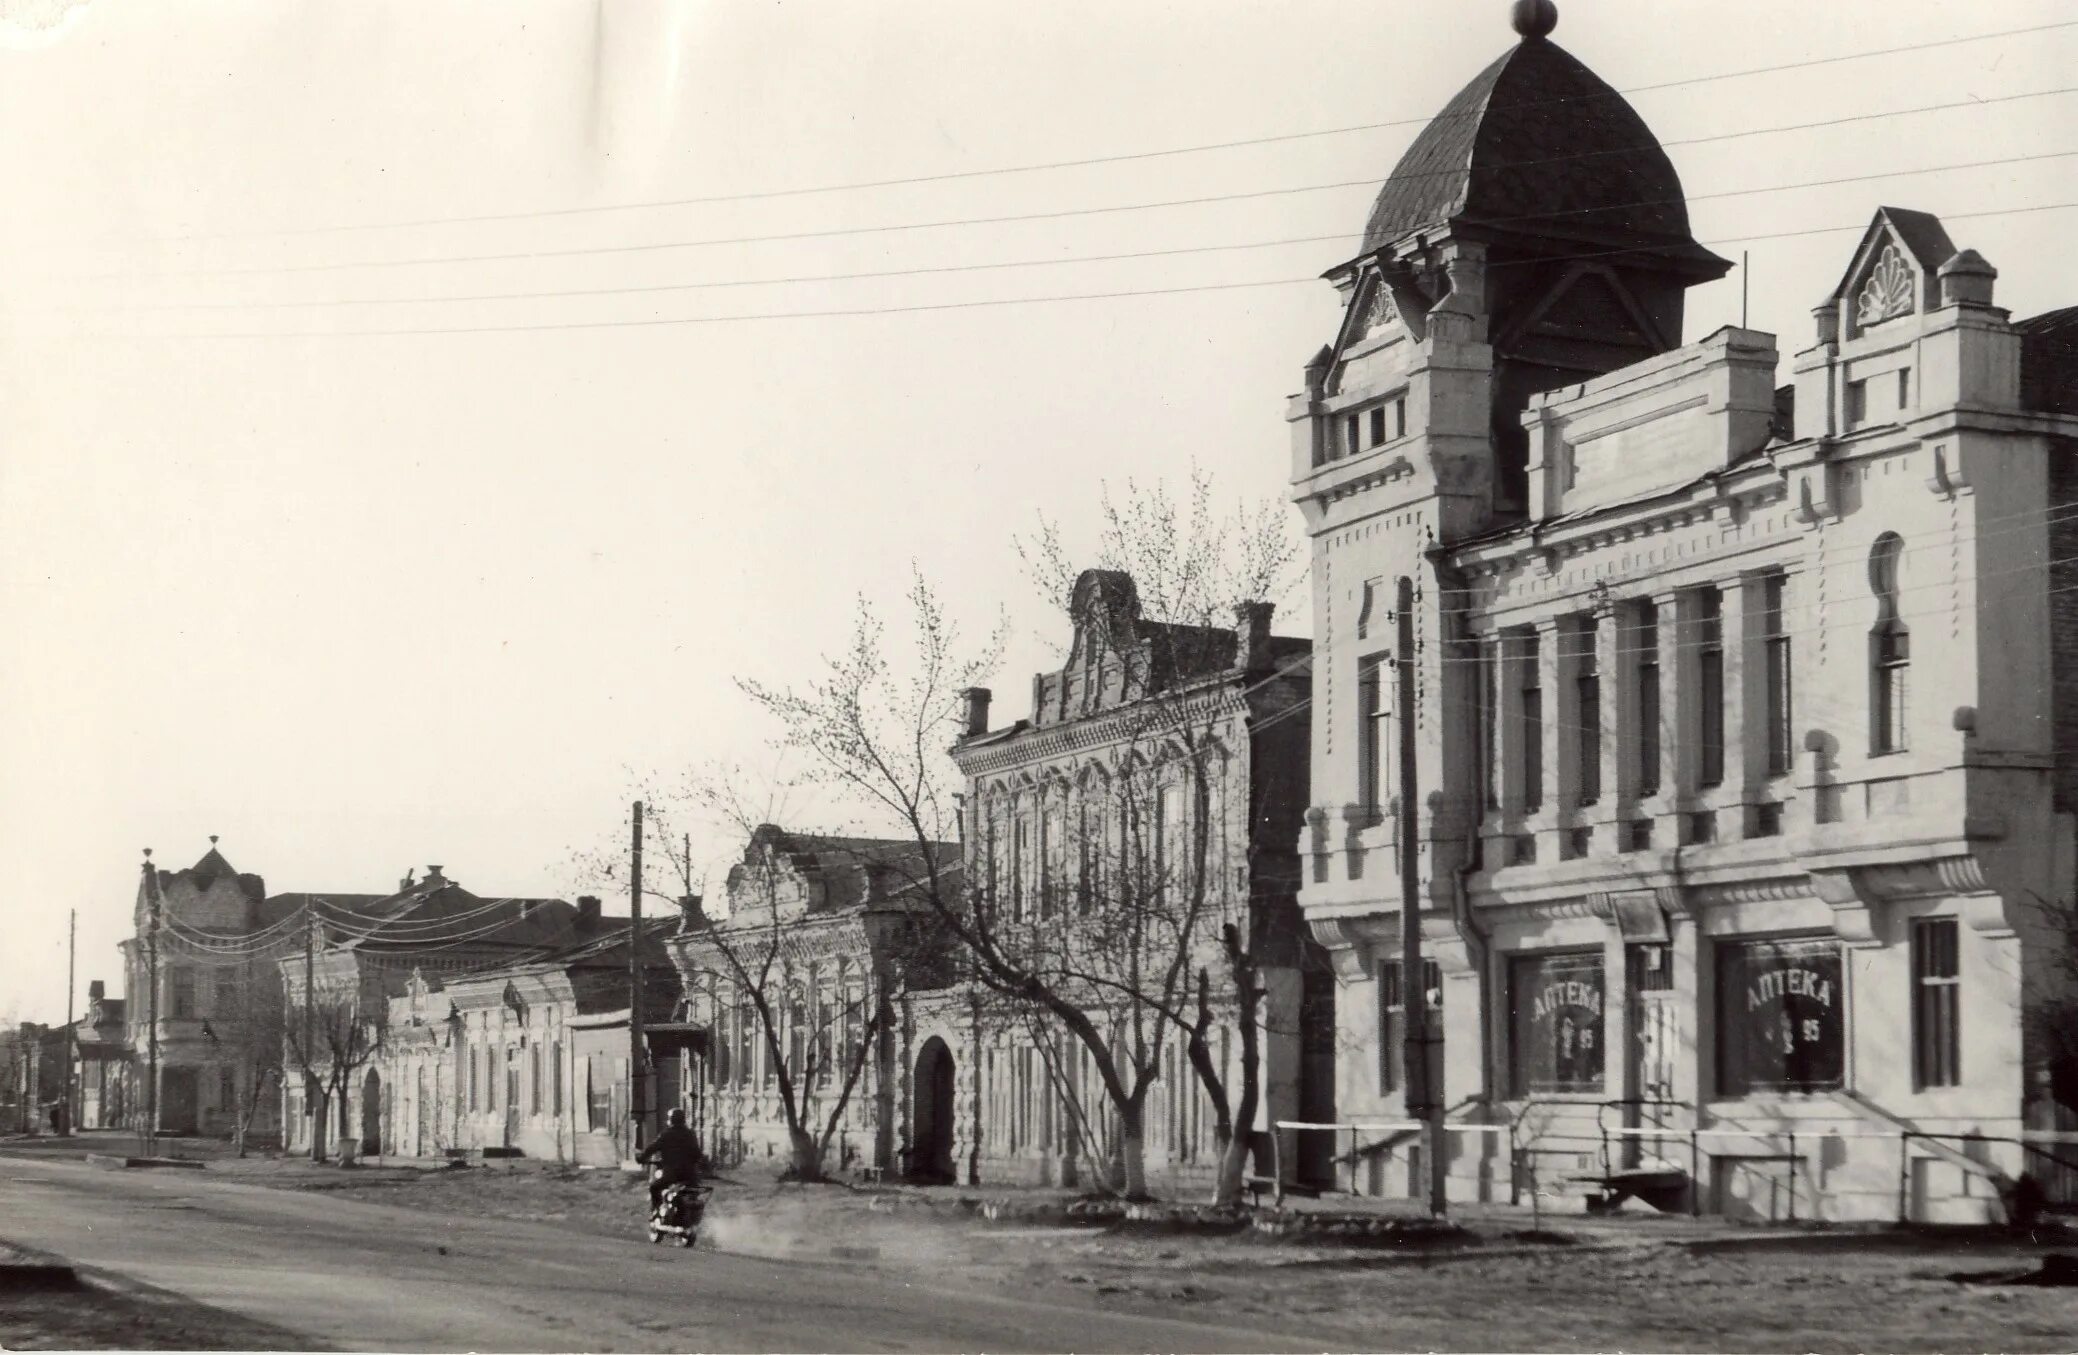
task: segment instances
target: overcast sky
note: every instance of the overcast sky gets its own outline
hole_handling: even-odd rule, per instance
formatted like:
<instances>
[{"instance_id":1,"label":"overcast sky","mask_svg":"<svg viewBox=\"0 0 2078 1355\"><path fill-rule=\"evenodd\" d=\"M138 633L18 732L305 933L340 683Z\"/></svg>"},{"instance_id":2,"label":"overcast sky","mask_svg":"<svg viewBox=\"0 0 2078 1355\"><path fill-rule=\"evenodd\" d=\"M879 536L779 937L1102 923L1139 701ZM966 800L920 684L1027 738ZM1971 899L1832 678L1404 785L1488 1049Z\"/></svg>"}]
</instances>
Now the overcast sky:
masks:
<instances>
[{"instance_id":1,"label":"overcast sky","mask_svg":"<svg viewBox=\"0 0 2078 1355\"><path fill-rule=\"evenodd\" d=\"M795 679L845 636L859 591L895 603L914 559L977 629L1007 606L1018 636L996 685L998 723L1025 713L1030 677L1066 636L1058 610L1036 597L1007 539L1042 512L1087 527L1105 477L1182 478L1195 459L1233 496L1282 496L1290 467L1283 400L1338 319L1332 289L1309 279L1352 254L1372 194L1424 119L1513 40L1502 0L1300 3L948 0L503 3L120 0L15 0L0 61L0 601L0 1015L63 1019L66 910L80 910L79 982L118 974L141 847L179 867L221 833L228 858L278 890L380 891L432 861L481 895L564 892L570 850L619 839L631 770L759 754L764 736L730 679ZM2022 316L2078 301L2073 211L1977 214L2078 199L2070 157L1754 194L1749 190L2078 149L2078 96L2058 95L1668 148L1693 202L1695 233L1730 258L1751 249L1752 324L1783 335L1784 373L1856 232L1739 238L1862 224L1881 202L1934 210L2000 269L1999 300ZM1565 0L1556 39L1619 89L2067 20L2067 3ZM1665 142L2078 84L2078 28L1639 93L1633 102ZM1383 123L1394 126L1104 165L613 212L571 210L946 175ZM455 303L429 298L707 283L1187 249L1168 257L836 281ZM1164 295L727 323L607 324L915 306L1125 291ZM857 228L1209 197L1228 201L1032 221L861 233ZM1738 275L1690 294L1687 338L1739 320ZM810 233L813 237L662 250L631 245ZM1301 592L1285 600L1279 630L1306 633Z\"/></svg>"}]
</instances>

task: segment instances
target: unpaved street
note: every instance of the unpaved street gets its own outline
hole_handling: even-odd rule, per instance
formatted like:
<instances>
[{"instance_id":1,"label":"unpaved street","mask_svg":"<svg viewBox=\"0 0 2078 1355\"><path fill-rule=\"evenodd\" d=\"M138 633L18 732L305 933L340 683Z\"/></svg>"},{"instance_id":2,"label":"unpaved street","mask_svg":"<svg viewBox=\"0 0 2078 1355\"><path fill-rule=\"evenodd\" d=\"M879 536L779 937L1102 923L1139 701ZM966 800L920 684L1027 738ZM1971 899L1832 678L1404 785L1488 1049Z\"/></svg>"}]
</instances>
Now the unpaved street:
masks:
<instances>
[{"instance_id":1,"label":"unpaved street","mask_svg":"<svg viewBox=\"0 0 2078 1355\"><path fill-rule=\"evenodd\" d=\"M100 1172L77 1164L0 1159L0 1219L8 1236L119 1280L141 1282L270 1326L305 1345L378 1350L1142 1350L1295 1350L1328 1345L1291 1327L1204 1323L1099 1311L1067 1295L1042 1301L833 1266L651 1247L528 1223L438 1216L408 1209L218 1182L199 1172Z\"/></svg>"}]
</instances>

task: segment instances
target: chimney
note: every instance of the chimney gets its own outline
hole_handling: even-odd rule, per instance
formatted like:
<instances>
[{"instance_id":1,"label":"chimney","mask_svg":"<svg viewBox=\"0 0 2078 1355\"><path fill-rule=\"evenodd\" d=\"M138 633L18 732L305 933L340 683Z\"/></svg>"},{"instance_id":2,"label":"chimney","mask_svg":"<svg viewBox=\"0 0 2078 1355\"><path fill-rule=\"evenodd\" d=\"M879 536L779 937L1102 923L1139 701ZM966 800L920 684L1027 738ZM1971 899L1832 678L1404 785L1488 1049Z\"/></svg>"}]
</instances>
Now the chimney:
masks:
<instances>
[{"instance_id":1,"label":"chimney","mask_svg":"<svg viewBox=\"0 0 2078 1355\"><path fill-rule=\"evenodd\" d=\"M889 898L890 867L884 862L874 861L865 863L863 867L866 886L866 901L869 906L885 902Z\"/></svg>"},{"instance_id":2,"label":"chimney","mask_svg":"<svg viewBox=\"0 0 2078 1355\"><path fill-rule=\"evenodd\" d=\"M89 1002L102 1002L105 997L105 983L100 980L94 980L89 983L88 998Z\"/></svg>"},{"instance_id":3,"label":"chimney","mask_svg":"<svg viewBox=\"0 0 2078 1355\"><path fill-rule=\"evenodd\" d=\"M975 737L987 732L990 706L992 695L991 689L980 687L969 687L962 692L965 703L965 724L964 737Z\"/></svg>"},{"instance_id":4,"label":"chimney","mask_svg":"<svg viewBox=\"0 0 2078 1355\"><path fill-rule=\"evenodd\" d=\"M406 875L400 880L399 893L406 892L412 889L416 882L412 868L407 868Z\"/></svg>"},{"instance_id":5,"label":"chimney","mask_svg":"<svg viewBox=\"0 0 2078 1355\"><path fill-rule=\"evenodd\" d=\"M580 896L577 901L576 927L581 932L588 932L596 928L601 916L601 899L596 896Z\"/></svg>"},{"instance_id":6,"label":"chimney","mask_svg":"<svg viewBox=\"0 0 2078 1355\"><path fill-rule=\"evenodd\" d=\"M1998 270L1973 249L1966 249L1956 254L1940 266L1937 271L1942 306L1960 305L1991 306Z\"/></svg>"},{"instance_id":7,"label":"chimney","mask_svg":"<svg viewBox=\"0 0 2078 1355\"><path fill-rule=\"evenodd\" d=\"M687 894L679 897L680 921L679 933L682 935L693 931L705 929L709 924L703 909L703 898L699 895Z\"/></svg>"},{"instance_id":8,"label":"chimney","mask_svg":"<svg viewBox=\"0 0 2078 1355\"><path fill-rule=\"evenodd\" d=\"M1248 670L1262 670L1270 667L1270 630L1275 603L1257 600L1240 602L1236 608L1237 662Z\"/></svg>"},{"instance_id":9,"label":"chimney","mask_svg":"<svg viewBox=\"0 0 2078 1355\"><path fill-rule=\"evenodd\" d=\"M426 884L431 885L443 885L448 883L442 873L442 866L438 864L429 864L427 870Z\"/></svg>"}]
</instances>

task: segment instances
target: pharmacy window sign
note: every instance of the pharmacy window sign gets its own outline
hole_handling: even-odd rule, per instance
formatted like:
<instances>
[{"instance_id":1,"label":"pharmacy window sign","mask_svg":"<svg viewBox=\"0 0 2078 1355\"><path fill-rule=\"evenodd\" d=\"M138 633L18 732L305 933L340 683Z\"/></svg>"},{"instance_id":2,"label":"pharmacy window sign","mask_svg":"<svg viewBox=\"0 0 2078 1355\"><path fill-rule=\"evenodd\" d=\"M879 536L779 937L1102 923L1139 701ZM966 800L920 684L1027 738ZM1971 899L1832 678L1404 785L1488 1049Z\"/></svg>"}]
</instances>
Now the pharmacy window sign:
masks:
<instances>
[{"instance_id":1,"label":"pharmacy window sign","mask_svg":"<svg viewBox=\"0 0 2078 1355\"><path fill-rule=\"evenodd\" d=\"M1600 951L1513 956L1510 963L1511 1070L1515 1096L1549 1092L1599 1092L1604 1080L1603 1021L1605 994L1603 957Z\"/></svg>"},{"instance_id":2,"label":"pharmacy window sign","mask_svg":"<svg viewBox=\"0 0 2078 1355\"><path fill-rule=\"evenodd\" d=\"M1718 949L1719 1092L1728 1097L1771 1091L1805 1092L1830 1090L1844 1085L1845 1007L1841 946L1836 939L1811 937L1721 943Z\"/></svg>"}]
</instances>

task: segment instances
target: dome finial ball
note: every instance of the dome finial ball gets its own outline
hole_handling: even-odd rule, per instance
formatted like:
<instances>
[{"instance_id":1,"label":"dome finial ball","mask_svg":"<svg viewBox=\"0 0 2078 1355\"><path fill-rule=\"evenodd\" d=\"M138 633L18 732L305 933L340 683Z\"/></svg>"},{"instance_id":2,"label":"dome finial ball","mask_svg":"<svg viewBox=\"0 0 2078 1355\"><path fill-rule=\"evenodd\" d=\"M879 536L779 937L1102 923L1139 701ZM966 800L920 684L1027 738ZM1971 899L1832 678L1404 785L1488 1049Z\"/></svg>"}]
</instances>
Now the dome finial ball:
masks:
<instances>
[{"instance_id":1,"label":"dome finial ball","mask_svg":"<svg viewBox=\"0 0 2078 1355\"><path fill-rule=\"evenodd\" d=\"M1511 23L1516 32L1526 39L1545 38L1555 29L1558 17L1557 9L1553 0L1514 0L1511 15Z\"/></svg>"}]
</instances>

